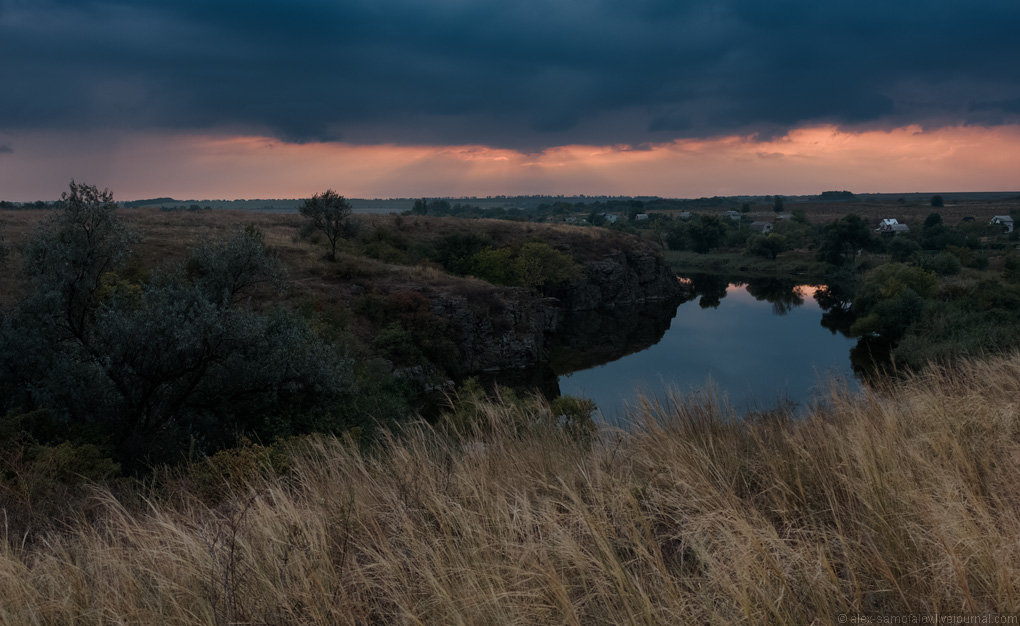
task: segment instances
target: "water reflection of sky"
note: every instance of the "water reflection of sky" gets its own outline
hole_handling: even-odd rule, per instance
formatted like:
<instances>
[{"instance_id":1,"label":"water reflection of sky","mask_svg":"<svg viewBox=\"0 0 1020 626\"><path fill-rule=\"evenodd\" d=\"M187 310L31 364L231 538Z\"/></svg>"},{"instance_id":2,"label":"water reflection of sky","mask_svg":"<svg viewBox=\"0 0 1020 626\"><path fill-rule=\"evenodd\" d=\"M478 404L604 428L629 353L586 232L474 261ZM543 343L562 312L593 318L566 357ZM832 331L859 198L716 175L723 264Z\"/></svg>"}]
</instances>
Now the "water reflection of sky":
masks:
<instances>
[{"instance_id":1,"label":"water reflection of sky","mask_svg":"<svg viewBox=\"0 0 1020 626\"><path fill-rule=\"evenodd\" d=\"M803 303L782 315L774 314L772 303L757 300L742 286L731 285L717 308L701 308L696 299L680 305L669 329L658 343L644 350L596 367L560 376L560 393L594 399L607 420L615 422L623 418L626 405L634 405L638 394L662 397L671 386L687 394L702 388L710 381L721 395L725 394L733 407L741 410L770 408L785 398L803 407L828 390L829 380L835 377L856 388L848 355L854 341L832 333L820 325L822 311L812 297L813 288L802 288Z\"/></svg>"}]
</instances>

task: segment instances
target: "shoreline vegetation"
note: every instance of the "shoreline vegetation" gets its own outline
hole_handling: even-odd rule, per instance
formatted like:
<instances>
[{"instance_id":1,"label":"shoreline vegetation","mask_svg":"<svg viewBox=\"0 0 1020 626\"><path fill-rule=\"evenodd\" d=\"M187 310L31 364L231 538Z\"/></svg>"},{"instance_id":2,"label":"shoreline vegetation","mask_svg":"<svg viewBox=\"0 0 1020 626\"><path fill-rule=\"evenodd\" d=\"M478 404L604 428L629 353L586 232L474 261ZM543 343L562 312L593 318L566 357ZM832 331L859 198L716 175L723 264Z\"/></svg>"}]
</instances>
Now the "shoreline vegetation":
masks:
<instances>
[{"instance_id":1,"label":"shoreline vegetation","mask_svg":"<svg viewBox=\"0 0 1020 626\"><path fill-rule=\"evenodd\" d=\"M967 360L848 396L834 388L828 403L801 420L771 413L739 419L715 398L677 398L665 405L647 404L636 410L633 432L595 431L570 407L552 407L541 398L461 396L438 423L411 422L367 451L348 437L313 436L265 447L250 444L149 481L123 486L84 485L77 495L78 512L44 532L6 535L0 545L0 623L48 623L407 623L828 623L841 613L1016 613L1020 608L1020 518L1016 509L1020 496L1020 353L983 361Z\"/></svg>"},{"instance_id":2,"label":"shoreline vegetation","mask_svg":"<svg viewBox=\"0 0 1020 626\"><path fill-rule=\"evenodd\" d=\"M681 275L696 273L718 274L739 278L780 278L794 280L807 284L824 284L832 267L816 260L813 254L800 254L792 253L776 259L764 259L751 257L741 252L700 253L683 251L667 251L662 254L672 270Z\"/></svg>"}]
</instances>

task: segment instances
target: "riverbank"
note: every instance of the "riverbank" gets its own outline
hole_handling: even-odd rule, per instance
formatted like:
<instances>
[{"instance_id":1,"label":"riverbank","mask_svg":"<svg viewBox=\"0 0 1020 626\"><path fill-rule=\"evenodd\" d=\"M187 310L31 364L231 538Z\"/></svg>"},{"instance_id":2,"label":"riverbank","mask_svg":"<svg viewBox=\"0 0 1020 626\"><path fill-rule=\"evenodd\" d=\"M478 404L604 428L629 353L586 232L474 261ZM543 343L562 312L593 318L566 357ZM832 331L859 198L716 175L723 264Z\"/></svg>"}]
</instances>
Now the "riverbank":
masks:
<instances>
[{"instance_id":1,"label":"riverbank","mask_svg":"<svg viewBox=\"0 0 1020 626\"><path fill-rule=\"evenodd\" d=\"M704 254L690 251L669 250L663 253L663 257L674 272L681 275L697 273L722 274L732 277L788 278L802 283L821 284L825 282L826 271L831 270L831 266L817 260L813 254L805 252L787 252L774 259L767 259L749 255L743 252L731 252L717 251Z\"/></svg>"},{"instance_id":2,"label":"riverbank","mask_svg":"<svg viewBox=\"0 0 1020 626\"><path fill-rule=\"evenodd\" d=\"M463 397L448 428L414 424L367 453L350 441L315 436L267 448L251 445L197 463L160 487L82 487L69 523L5 536L0 548L0 623L130 622L147 623L584 623L830 623L842 614L1015 613L1020 610L1020 528L1013 504L1020 499L1020 411L1020 354L987 361L971 361L856 394L831 393L831 406L794 422L774 413L738 420L708 399L678 398L667 406L644 406L634 417L644 425L629 434L606 432L592 440L581 407L557 406L558 420L543 401L505 396L498 402Z\"/></svg>"}]
</instances>

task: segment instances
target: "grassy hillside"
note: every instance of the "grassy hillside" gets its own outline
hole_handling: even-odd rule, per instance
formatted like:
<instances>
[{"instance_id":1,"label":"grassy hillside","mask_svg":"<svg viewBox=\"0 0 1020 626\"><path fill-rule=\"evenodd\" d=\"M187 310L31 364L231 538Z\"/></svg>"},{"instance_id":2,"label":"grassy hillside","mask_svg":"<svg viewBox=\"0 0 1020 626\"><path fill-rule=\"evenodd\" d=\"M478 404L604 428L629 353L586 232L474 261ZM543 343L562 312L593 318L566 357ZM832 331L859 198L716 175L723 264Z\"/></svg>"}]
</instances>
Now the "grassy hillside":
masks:
<instances>
[{"instance_id":1,"label":"grassy hillside","mask_svg":"<svg viewBox=\"0 0 1020 626\"><path fill-rule=\"evenodd\" d=\"M994 360L965 362L952 370L935 370L856 397L833 392L830 405L801 420L766 414L740 421L716 401L677 398L667 406L641 406L633 433L603 432L593 438L576 407L550 406L539 400L462 398L443 426L413 425L367 452L351 441L317 437L223 453L176 476L116 491L98 485L84 496L66 525L27 527L0 542L0 622L5 623L574 623L829 623L846 612L1020 612L1020 354Z\"/></svg>"}]
</instances>

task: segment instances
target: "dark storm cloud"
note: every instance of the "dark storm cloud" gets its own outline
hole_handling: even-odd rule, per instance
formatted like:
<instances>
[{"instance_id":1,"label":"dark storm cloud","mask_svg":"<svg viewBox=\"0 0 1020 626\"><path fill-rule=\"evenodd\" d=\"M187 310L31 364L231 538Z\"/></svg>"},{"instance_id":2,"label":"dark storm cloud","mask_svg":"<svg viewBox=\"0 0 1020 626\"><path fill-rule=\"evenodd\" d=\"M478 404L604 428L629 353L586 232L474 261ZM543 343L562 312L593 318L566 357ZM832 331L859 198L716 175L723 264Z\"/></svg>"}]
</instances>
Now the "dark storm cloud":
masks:
<instances>
[{"instance_id":1,"label":"dark storm cloud","mask_svg":"<svg viewBox=\"0 0 1020 626\"><path fill-rule=\"evenodd\" d=\"M36 128L217 130L268 133L291 141L344 140L356 142L479 143L527 148L566 143L638 143L731 132L773 134L810 122L858 127L1006 123L1020 118L1020 46L1014 41L1020 24L1020 4L1012 0L939 1L813 0L517 0L259 0L210 2L193 0L0 0L0 129Z\"/></svg>"}]
</instances>

